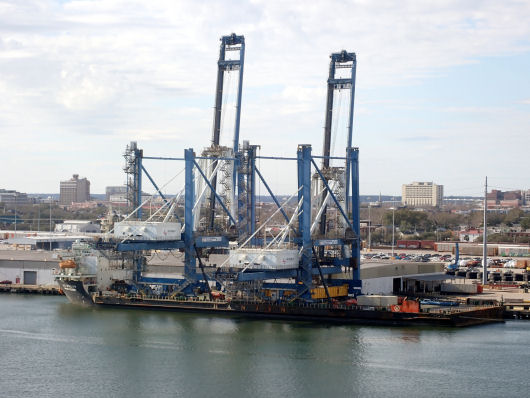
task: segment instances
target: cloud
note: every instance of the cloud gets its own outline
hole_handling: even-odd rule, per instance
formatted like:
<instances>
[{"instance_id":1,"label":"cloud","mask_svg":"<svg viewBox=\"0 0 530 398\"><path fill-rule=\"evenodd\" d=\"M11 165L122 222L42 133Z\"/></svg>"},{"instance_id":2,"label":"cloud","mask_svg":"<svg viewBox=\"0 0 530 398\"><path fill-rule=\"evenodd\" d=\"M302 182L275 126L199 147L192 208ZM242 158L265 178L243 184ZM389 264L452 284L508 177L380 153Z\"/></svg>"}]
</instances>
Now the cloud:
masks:
<instances>
[{"instance_id":1,"label":"cloud","mask_svg":"<svg viewBox=\"0 0 530 398\"><path fill-rule=\"evenodd\" d=\"M120 155L124 145L132 138L154 144L157 140L201 148L210 142L219 36L233 32L246 35L246 53L240 137L263 145L267 152L292 156L298 142L309 142L320 148L324 121L325 95L330 53L344 49L356 52L358 61L357 79L359 104L355 111L359 121L381 118L380 107L409 110L424 106L404 97L402 101L362 98L363 93L383 88L419 85L431 78L444 76L451 66L479 64L483 58L521 54L530 51L530 3L515 1L446 1L442 2L394 1L332 1L287 2L256 0L244 2L218 1L79 0L67 1L0 1L0 137L15 136L22 142L50 142L50 159L58 173L70 166L54 156L53 143L67 144L87 151L116 157L116 169L121 167ZM431 134L410 131L403 134L409 143L424 141ZM5 181L14 185L31 173L21 170L20 174ZM225 139L230 141L232 132L227 116ZM160 145L159 152L173 150L171 145ZM29 181L22 189L31 190L36 181ZM11 156L4 161L18 163L17 157ZM105 186L105 173L96 176ZM447 113L464 111L447 107Z\"/></svg>"},{"instance_id":2,"label":"cloud","mask_svg":"<svg viewBox=\"0 0 530 398\"><path fill-rule=\"evenodd\" d=\"M407 136L409 137L405 137L399 138L400 141L407 142L426 142L435 140L435 138L430 136Z\"/></svg>"}]
</instances>

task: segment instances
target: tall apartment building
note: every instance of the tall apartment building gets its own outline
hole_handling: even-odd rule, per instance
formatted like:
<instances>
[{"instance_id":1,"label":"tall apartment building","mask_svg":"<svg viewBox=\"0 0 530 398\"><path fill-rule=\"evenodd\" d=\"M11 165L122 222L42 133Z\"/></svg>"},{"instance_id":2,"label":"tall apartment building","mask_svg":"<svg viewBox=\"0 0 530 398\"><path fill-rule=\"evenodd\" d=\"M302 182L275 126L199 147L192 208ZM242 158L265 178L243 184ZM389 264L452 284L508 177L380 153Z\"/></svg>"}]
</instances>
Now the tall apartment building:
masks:
<instances>
[{"instance_id":1,"label":"tall apartment building","mask_svg":"<svg viewBox=\"0 0 530 398\"><path fill-rule=\"evenodd\" d=\"M441 205L443 201L443 185L438 185L431 182L414 182L410 184L402 184L402 204L409 206L432 206L437 207Z\"/></svg>"},{"instance_id":2,"label":"tall apartment building","mask_svg":"<svg viewBox=\"0 0 530 398\"><path fill-rule=\"evenodd\" d=\"M71 205L72 203L76 203L85 202L90 200L90 182L85 178L80 179L78 174L74 174L70 180L60 182L60 199L59 203L63 205Z\"/></svg>"}]
</instances>

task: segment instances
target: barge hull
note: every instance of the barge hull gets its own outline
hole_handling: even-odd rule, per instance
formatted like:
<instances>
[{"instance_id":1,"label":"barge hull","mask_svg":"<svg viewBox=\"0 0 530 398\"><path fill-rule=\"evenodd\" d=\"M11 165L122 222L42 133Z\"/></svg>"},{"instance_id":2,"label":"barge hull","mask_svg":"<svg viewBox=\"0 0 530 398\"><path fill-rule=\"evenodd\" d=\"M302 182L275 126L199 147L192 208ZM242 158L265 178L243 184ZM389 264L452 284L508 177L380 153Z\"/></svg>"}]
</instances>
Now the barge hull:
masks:
<instances>
[{"instance_id":1,"label":"barge hull","mask_svg":"<svg viewBox=\"0 0 530 398\"><path fill-rule=\"evenodd\" d=\"M443 313L409 313L385 311L372 309L346 308L321 308L310 306L305 306L241 302L189 301L178 301L159 299L132 299L125 297L105 297L95 296L94 303L99 306L109 306L113 307L162 310L186 312L228 314L240 317L324 322L346 324L379 325L407 326L418 325L431 325L457 327L471 326L495 322L502 322L502 307L488 307L456 312L447 311Z\"/></svg>"}]
</instances>

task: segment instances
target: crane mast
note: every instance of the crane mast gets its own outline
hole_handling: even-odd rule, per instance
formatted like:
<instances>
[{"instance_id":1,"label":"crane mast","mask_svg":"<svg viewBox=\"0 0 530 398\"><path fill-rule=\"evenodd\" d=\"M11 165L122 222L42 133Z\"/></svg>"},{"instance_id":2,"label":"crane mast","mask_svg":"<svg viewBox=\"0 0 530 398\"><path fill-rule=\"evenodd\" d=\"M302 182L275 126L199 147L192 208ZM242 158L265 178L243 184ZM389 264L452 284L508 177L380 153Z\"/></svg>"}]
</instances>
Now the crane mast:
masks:
<instances>
[{"instance_id":1,"label":"crane mast","mask_svg":"<svg viewBox=\"0 0 530 398\"><path fill-rule=\"evenodd\" d=\"M330 161L332 156L331 151L332 127L334 111L334 95L337 90L350 89L350 94L348 108L349 112L348 119L346 150L348 153L351 149L352 141L352 133L354 106L356 67L356 54L342 50L341 52L333 53L330 57L329 76L327 82L327 93L325 121L322 166L322 171L327 179L337 179L337 185L345 185L339 189L345 191L338 194L344 198L346 212L352 212L350 201L350 162L346 161L345 168L344 177L340 176L340 170L334 170L330 168ZM319 233L324 236L327 231L326 213L327 207L324 203L328 194L328 189L324 188L320 199L321 203L324 208L320 217ZM337 69L350 69L350 73L348 77L341 78L337 76Z\"/></svg>"},{"instance_id":2,"label":"crane mast","mask_svg":"<svg viewBox=\"0 0 530 398\"><path fill-rule=\"evenodd\" d=\"M235 111L235 119L232 150L234 155L239 151L239 141L240 119L243 76L245 47L245 41L244 36L233 34L221 37L221 41L218 64L213 127L211 150L219 149L223 112L223 105L224 83L225 74L234 71L239 70L239 75ZM216 200L214 192L211 191L209 201L209 219L208 224L210 229L214 228ZM232 164L232 180L231 189L235 191L236 181L236 169ZM227 59L227 52L238 52L239 57L236 59ZM217 177L215 174L212 179L212 185L215 191L217 185ZM212 170L217 167L217 161L213 161ZM235 194L233 191L231 195L232 200L235 200Z\"/></svg>"}]
</instances>

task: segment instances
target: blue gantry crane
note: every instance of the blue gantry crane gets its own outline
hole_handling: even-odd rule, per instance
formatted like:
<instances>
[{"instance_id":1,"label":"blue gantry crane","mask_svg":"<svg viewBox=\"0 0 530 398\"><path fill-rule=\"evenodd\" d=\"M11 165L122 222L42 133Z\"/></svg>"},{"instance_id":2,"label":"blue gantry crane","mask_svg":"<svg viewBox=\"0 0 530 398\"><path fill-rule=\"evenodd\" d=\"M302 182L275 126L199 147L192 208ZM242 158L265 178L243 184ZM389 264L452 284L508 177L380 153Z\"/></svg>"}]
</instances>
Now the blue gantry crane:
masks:
<instances>
[{"instance_id":1,"label":"blue gantry crane","mask_svg":"<svg viewBox=\"0 0 530 398\"><path fill-rule=\"evenodd\" d=\"M144 253L149 250L180 250L184 252L184 272L182 276L171 278L147 278L142 275L143 264L139 255L134 287L159 285L162 291L192 295L199 291L210 291L210 285L215 284L217 289L235 288L241 290L246 288L275 289L279 292L276 298L282 299L282 292L289 292L291 299L311 300L314 287L325 287L327 299L331 299L328 287L347 284L349 294L359 294L361 285L359 270L360 249L359 202L359 163L358 148L352 147L352 136L355 84L356 54L343 51L332 54L329 72L323 150L322 155L313 155L311 145L299 145L295 157L290 158L258 155L258 146L245 141L240 146L239 136L245 41L243 36L233 34L222 37L218 65L212 143L198 157L192 148L184 150L184 158L146 157L134 142L128 146L125 153L127 178L133 212L138 221L142 219L142 175L145 174L169 210L181 206L180 200L166 198L143 164L143 159L184 161L185 179L182 234L178 240L161 240L124 239L115 245L118 251ZM265 177L256 165L256 159L294 161L297 172L297 189L291 198L296 199L296 206L290 214L271 189ZM347 143L342 157L331 153L333 109L333 95L336 90L350 90ZM220 140L223 111L224 73L239 70L234 131L232 147L221 147ZM260 225L256 226L256 188L261 182L277 207L274 214L280 214L286 224L281 233L273 237L257 237L267 222L260 219ZM201 258L205 249L214 249L227 255L227 260L213 271L205 269ZM332 228L326 220L327 213L333 207L339 220ZM335 76L338 68L350 69L349 77L341 78ZM280 260L289 265L284 267L270 266L270 262ZM342 163L340 167L330 167L331 159ZM235 58L227 59L227 51L238 53ZM233 257L240 258L239 263L233 261Z\"/></svg>"}]
</instances>

